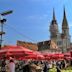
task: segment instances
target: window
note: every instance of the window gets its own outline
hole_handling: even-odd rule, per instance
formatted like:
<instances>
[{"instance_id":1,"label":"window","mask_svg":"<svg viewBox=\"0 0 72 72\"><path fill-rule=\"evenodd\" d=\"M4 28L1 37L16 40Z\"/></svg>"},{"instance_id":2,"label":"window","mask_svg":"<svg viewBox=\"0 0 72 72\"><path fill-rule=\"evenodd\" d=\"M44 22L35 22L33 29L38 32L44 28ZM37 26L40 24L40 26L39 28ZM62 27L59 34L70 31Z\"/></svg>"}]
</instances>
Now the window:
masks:
<instances>
[{"instance_id":1,"label":"window","mask_svg":"<svg viewBox=\"0 0 72 72\"><path fill-rule=\"evenodd\" d=\"M58 41L57 44L58 45L62 45L62 41Z\"/></svg>"}]
</instances>

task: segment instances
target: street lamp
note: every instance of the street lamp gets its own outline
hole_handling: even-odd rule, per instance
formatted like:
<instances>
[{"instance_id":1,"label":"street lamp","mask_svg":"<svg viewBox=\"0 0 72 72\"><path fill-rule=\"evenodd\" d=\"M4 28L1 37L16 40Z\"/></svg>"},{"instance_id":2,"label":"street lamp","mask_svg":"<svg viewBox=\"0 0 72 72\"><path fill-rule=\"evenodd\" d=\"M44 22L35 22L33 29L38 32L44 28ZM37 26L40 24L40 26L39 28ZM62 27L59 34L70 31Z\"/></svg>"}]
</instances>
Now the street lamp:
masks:
<instances>
[{"instance_id":1,"label":"street lamp","mask_svg":"<svg viewBox=\"0 0 72 72\"><path fill-rule=\"evenodd\" d=\"M0 33L0 50L2 46L2 40L3 42L2 37L5 33L3 30L3 26L4 24L7 20L4 18L2 17L10 14L14 11L10 10L8 11L6 11L2 13L0 13L0 26L1 24Z\"/></svg>"},{"instance_id":2,"label":"street lamp","mask_svg":"<svg viewBox=\"0 0 72 72\"><path fill-rule=\"evenodd\" d=\"M5 16L10 14L13 13L13 10L10 10L0 13L2 16Z\"/></svg>"}]
</instances>

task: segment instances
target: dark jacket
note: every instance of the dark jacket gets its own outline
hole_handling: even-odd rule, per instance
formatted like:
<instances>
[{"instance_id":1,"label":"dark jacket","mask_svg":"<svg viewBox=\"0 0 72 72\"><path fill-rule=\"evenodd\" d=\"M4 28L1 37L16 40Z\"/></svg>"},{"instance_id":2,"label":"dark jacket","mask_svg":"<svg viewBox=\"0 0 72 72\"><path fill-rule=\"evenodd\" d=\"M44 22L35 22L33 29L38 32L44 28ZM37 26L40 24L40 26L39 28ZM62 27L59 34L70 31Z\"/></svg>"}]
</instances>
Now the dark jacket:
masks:
<instances>
[{"instance_id":1,"label":"dark jacket","mask_svg":"<svg viewBox=\"0 0 72 72\"><path fill-rule=\"evenodd\" d=\"M28 63L27 65L23 66L23 72L30 72L30 67Z\"/></svg>"},{"instance_id":2,"label":"dark jacket","mask_svg":"<svg viewBox=\"0 0 72 72\"><path fill-rule=\"evenodd\" d=\"M45 62L44 70L42 71L47 72L47 66Z\"/></svg>"},{"instance_id":3,"label":"dark jacket","mask_svg":"<svg viewBox=\"0 0 72 72\"><path fill-rule=\"evenodd\" d=\"M5 67L6 63L5 60L2 60L1 67L1 72L6 72L6 68Z\"/></svg>"},{"instance_id":4,"label":"dark jacket","mask_svg":"<svg viewBox=\"0 0 72 72\"><path fill-rule=\"evenodd\" d=\"M56 67L57 71L57 72L61 72L60 68L58 67Z\"/></svg>"}]
</instances>

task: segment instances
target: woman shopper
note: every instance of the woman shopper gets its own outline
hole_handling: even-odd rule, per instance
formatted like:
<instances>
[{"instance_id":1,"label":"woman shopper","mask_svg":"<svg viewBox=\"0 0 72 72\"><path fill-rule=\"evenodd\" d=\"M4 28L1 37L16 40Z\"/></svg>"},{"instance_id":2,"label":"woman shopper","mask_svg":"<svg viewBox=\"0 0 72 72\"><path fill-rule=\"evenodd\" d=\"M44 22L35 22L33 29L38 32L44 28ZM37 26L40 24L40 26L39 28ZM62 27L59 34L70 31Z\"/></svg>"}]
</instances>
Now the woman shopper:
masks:
<instances>
[{"instance_id":1,"label":"woman shopper","mask_svg":"<svg viewBox=\"0 0 72 72\"><path fill-rule=\"evenodd\" d=\"M8 67L10 72L15 72L15 64L13 59L12 58L9 62L9 63Z\"/></svg>"}]
</instances>

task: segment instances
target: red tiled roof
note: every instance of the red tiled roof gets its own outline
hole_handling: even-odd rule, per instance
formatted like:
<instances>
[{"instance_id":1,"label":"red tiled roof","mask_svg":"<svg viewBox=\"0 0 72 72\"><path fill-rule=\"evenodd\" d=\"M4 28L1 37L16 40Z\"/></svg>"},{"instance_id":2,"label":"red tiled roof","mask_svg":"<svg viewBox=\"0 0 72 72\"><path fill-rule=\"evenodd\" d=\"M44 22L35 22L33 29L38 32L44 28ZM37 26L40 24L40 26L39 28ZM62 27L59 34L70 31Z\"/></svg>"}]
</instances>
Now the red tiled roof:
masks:
<instances>
[{"instance_id":1,"label":"red tiled roof","mask_svg":"<svg viewBox=\"0 0 72 72\"><path fill-rule=\"evenodd\" d=\"M17 40L17 45L18 45L28 48L32 50L38 50L38 46L35 44L30 42L18 41Z\"/></svg>"}]
</instances>

